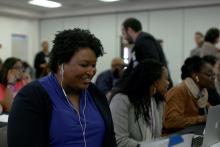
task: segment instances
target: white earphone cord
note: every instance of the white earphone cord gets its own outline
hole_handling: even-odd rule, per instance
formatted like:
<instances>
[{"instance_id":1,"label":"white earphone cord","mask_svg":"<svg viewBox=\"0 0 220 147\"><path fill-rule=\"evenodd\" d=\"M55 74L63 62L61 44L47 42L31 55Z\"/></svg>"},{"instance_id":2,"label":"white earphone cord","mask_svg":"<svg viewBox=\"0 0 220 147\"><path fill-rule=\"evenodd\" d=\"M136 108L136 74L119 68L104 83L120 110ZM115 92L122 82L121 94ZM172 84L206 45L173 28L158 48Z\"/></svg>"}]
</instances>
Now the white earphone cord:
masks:
<instances>
[{"instance_id":1,"label":"white earphone cord","mask_svg":"<svg viewBox=\"0 0 220 147\"><path fill-rule=\"evenodd\" d=\"M83 110L84 124L84 128L81 121L81 119L80 114L78 110L74 108L74 107L70 102L64 89L63 88L63 84L62 86L63 80L63 76L64 72L63 65L62 63L61 74L61 87L64 95L67 101L71 108L77 112L79 122L81 127L83 138L84 143L84 147L87 147L86 138L86 126L87 128L86 119L85 112L87 101L86 102L87 98L86 97L87 93L86 93L87 91L85 90L85 94L84 98L85 104Z\"/></svg>"},{"instance_id":2,"label":"white earphone cord","mask_svg":"<svg viewBox=\"0 0 220 147\"><path fill-rule=\"evenodd\" d=\"M87 102L86 93L86 89L85 92L85 97L84 95L85 104L83 110L84 124L84 128L83 126L80 115L79 111L76 109L75 108L70 102L68 98L66 96L65 90L62 88L63 91L66 99L71 108L77 112L78 117L78 121L79 121L82 132L84 144L84 147L87 147L86 138L86 126L87 128L86 120L85 111Z\"/></svg>"}]
</instances>

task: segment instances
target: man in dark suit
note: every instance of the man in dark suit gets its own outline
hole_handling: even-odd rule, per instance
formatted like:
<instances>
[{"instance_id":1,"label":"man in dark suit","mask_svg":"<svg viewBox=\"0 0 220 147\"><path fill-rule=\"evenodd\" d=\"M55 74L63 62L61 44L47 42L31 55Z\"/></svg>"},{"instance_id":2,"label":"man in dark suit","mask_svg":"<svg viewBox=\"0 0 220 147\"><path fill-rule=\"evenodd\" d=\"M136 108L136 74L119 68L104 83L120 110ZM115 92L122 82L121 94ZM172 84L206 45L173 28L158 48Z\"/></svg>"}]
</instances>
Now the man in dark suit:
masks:
<instances>
[{"instance_id":1,"label":"man in dark suit","mask_svg":"<svg viewBox=\"0 0 220 147\"><path fill-rule=\"evenodd\" d=\"M154 59L160 62L167 67L167 62L165 56L161 47L157 40L150 34L142 31L142 26L140 22L140 21L135 18L127 18L122 24L122 32L124 39L128 41L130 44L134 42L134 46L131 53L132 54L131 59L129 63L128 67L124 74L129 74L132 69L140 62L145 59L150 59L148 58ZM172 85L171 78L169 78L170 80L171 85Z\"/></svg>"}]
</instances>

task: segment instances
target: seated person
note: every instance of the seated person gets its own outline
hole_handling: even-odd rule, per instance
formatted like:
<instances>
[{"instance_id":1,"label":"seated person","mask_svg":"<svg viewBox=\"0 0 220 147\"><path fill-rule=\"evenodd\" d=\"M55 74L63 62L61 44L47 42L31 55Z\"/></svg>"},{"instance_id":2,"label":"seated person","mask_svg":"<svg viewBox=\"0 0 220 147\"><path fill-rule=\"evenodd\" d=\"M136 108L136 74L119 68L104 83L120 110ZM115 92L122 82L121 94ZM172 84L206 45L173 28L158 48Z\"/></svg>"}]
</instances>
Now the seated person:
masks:
<instances>
[{"instance_id":1,"label":"seated person","mask_svg":"<svg viewBox=\"0 0 220 147\"><path fill-rule=\"evenodd\" d=\"M157 61L148 59L139 63L122 83L120 83L119 88L113 95L110 103L110 107L112 114L116 139L118 147L136 147L147 141L153 140L161 135L162 125L162 120L164 100L163 96L166 92L169 84L168 77L168 72L166 67Z\"/></svg>"},{"instance_id":2,"label":"seated person","mask_svg":"<svg viewBox=\"0 0 220 147\"><path fill-rule=\"evenodd\" d=\"M220 96L217 91L216 88L217 87L212 87L214 88L210 88L206 89L208 90L209 99L208 97L208 102L213 106L220 104ZM218 74L218 70L219 62L218 62L216 57L211 55L207 55L203 57L204 60L212 65L213 69L215 73L216 76ZM215 84L217 84L216 82L217 78L215 78Z\"/></svg>"},{"instance_id":3,"label":"seated person","mask_svg":"<svg viewBox=\"0 0 220 147\"><path fill-rule=\"evenodd\" d=\"M120 58L114 58L112 61L111 65L111 69L107 70L102 72L98 75L95 83L97 87L98 87L101 92L107 96L108 99L110 95L110 92L115 85L118 81L121 76L125 65L123 60Z\"/></svg>"},{"instance_id":4,"label":"seated person","mask_svg":"<svg viewBox=\"0 0 220 147\"><path fill-rule=\"evenodd\" d=\"M179 84L170 89L167 93L166 97L166 101L164 117L164 125L165 131L163 132L167 134L172 133L188 127L194 125L206 122L206 117L208 102L208 95L207 88L214 87L214 82L215 76L212 66L203 59L197 56L193 56L186 59L181 69L182 72L181 77L183 81Z\"/></svg>"},{"instance_id":5,"label":"seated person","mask_svg":"<svg viewBox=\"0 0 220 147\"><path fill-rule=\"evenodd\" d=\"M22 62L20 59L12 57L11 57L7 59L6 59L4 63L0 72L0 106L1 104L3 108L3 112L8 112L11 106L13 99L16 94L24 85L21 79L23 75L23 69Z\"/></svg>"}]
</instances>

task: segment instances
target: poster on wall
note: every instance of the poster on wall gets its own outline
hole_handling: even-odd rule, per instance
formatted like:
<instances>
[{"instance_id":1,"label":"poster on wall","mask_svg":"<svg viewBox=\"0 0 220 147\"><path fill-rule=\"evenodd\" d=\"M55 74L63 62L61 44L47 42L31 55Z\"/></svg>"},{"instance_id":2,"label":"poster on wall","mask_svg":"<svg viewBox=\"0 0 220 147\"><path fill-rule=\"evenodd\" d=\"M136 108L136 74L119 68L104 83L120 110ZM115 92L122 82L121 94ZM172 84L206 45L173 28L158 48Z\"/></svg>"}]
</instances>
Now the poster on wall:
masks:
<instances>
[{"instance_id":1,"label":"poster on wall","mask_svg":"<svg viewBox=\"0 0 220 147\"><path fill-rule=\"evenodd\" d=\"M12 56L19 58L22 60L27 61L28 59L28 37L26 35L20 34L13 34L11 35L12 47Z\"/></svg>"}]
</instances>

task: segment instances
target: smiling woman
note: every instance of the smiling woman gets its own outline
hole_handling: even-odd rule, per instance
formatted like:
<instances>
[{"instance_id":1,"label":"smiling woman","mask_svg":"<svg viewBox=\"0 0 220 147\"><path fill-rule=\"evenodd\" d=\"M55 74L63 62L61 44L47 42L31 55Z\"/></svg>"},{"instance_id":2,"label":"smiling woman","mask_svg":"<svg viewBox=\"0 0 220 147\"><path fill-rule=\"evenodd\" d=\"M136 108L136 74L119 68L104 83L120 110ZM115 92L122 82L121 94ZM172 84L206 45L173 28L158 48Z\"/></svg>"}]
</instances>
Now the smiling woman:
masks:
<instances>
[{"instance_id":1,"label":"smiling woman","mask_svg":"<svg viewBox=\"0 0 220 147\"><path fill-rule=\"evenodd\" d=\"M103 55L103 48L101 42L92 34L88 30L74 29L72 30L65 30L57 34L54 40L54 44L50 56L49 66L50 66L52 73L45 77L31 83L19 92L16 97L9 117L8 126L8 143L9 147L15 147L20 146L24 147L35 146L57 146L68 147L72 146L77 147L112 147L116 146L111 115L106 98L95 86L91 81L96 72L96 66L97 58Z\"/></svg>"}]
</instances>

